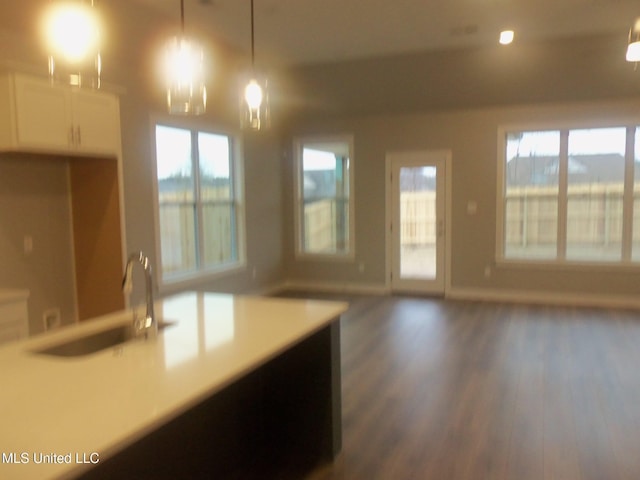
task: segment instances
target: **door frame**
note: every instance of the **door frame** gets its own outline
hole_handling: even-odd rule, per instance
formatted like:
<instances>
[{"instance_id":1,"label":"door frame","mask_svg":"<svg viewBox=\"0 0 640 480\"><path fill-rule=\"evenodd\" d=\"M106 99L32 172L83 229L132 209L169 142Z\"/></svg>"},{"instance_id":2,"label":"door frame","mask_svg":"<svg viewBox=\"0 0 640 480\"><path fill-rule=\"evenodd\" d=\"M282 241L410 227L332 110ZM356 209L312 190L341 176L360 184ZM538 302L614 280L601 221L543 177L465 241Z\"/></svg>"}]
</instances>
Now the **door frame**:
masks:
<instances>
[{"instance_id":1,"label":"door frame","mask_svg":"<svg viewBox=\"0 0 640 480\"><path fill-rule=\"evenodd\" d=\"M431 150L427 149L411 150L392 150L385 153L385 240L386 251L385 260L385 290L393 292L391 279L393 259L393 240L391 227L393 216L393 201L392 166L393 157L399 155L414 156L425 155L429 157L438 156L444 159L445 180L444 185L444 226L445 238L443 243L444 247L444 283L443 290L438 292L426 291L422 292L413 290L413 293L423 293L427 295L439 295L446 296L451 289L451 263L452 201L452 152L448 149Z\"/></svg>"}]
</instances>

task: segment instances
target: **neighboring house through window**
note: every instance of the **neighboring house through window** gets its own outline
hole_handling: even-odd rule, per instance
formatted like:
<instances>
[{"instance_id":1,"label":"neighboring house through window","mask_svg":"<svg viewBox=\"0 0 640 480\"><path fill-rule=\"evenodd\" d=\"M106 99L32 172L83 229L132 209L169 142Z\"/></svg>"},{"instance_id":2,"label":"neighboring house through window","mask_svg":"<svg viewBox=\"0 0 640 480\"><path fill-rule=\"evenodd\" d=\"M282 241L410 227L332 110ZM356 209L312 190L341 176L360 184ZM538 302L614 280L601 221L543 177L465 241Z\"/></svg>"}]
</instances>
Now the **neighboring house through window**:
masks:
<instances>
[{"instance_id":1,"label":"neighboring house through window","mask_svg":"<svg viewBox=\"0 0 640 480\"><path fill-rule=\"evenodd\" d=\"M498 170L500 190L498 210L498 260L513 260L588 263L625 263L640 262L640 127L629 125L588 128L564 128L548 130L501 129L499 136L502 154Z\"/></svg>"},{"instance_id":2,"label":"neighboring house through window","mask_svg":"<svg viewBox=\"0 0 640 480\"><path fill-rule=\"evenodd\" d=\"M326 258L354 258L353 173L353 142L350 136L297 139L294 143L295 166L296 252L299 256L322 256Z\"/></svg>"},{"instance_id":3,"label":"neighboring house through window","mask_svg":"<svg viewBox=\"0 0 640 480\"><path fill-rule=\"evenodd\" d=\"M155 130L158 205L157 210L162 282L168 283L224 271L238 267L243 260L242 241L242 216L239 169L234 153L233 140L229 135L178 126L157 124Z\"/></svg>"}]
</instances>

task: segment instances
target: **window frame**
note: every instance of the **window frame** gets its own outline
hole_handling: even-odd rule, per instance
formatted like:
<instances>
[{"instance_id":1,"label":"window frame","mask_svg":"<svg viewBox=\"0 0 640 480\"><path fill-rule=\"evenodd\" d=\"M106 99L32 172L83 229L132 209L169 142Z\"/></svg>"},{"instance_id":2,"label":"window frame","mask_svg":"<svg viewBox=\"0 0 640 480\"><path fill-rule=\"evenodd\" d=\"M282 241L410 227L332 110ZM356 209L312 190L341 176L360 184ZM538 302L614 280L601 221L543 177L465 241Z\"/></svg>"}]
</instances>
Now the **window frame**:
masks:
<instances>
[{"instance_id":1,"label":"window frame","mask_svg":"<svg viewBox=\"0 0 640 480\"><path fill-rule=\"evenodd\" d=\"M205 123L189 118L157 116L151 118L151 139L154 213L154 223L157 282L161 292L194 287L203 282L213 280L246 269L246 237L244 183L244 165L240 137L237 131ZM190 134L192 149L192 169L194 177L194 188L196 209L194 219L196 226L197 264L194 270L166 275L162 264L162 254L160 216L160 206L156 142L156 130L158 126L187 130ZM204 234L202 228L203 221L202 216L203 206L212 202L200 199L200 183L198 140L198 133L226 136L229 142L230 170L233 198L221 203L233 203L235 214L235 244L236 260L227 263L207 267L203 265L202 243Z\"/></svg>"},{"instance_id":2,"label":"window frame","mask_svg":"<svg viewBox=\"0 0 640 480\"><path fill-rule=\"evenodd\" d=\"M606 120L588 119L561 121L546 121L526 123L512 123L499 125L497 131L497 171L496 194L496 227L495 258L496 264L523 266L535 268L556 268L570 270L578 270L598 268L615 271L640 269L640 260L633 261L632 251L633 191L635 163L634 150L635 136L631 133L640 129L640 117L630 116L624 116ZM505 236L506 210L506 133L542 131L560 131L560 146L559 153L561 164L563 155L568 158L568 139L570 131L585 129L605 129L607 128L626 128L624 187L623 198L623 223L621 255L619 260L573 259L566 257L567 249L567 195L568 181L566 169L561 167L559 172L557 252L555 258L539 258L509 257L505 255L506 240Z\"/></svg>"},{"instance_id":3,"label":"window frame","mask_svg":"<svg viewBox=\"0 0 640 480\"><path fill-rule=\"evenodd\" d=\"M351 261L355 260L355 163L354 137L350 134L337 134L333 135L313 135L296 137L293 142L294 184L294 229L295 255L297 259L308 260ZM345 252L312 252L304 250L304 223L302 219L304 212L304 205L303 182L302 176L303 172L302 152L305 145L320 143L344 143L348 145L349 157L349 175L348 186L349 190L348 205L348 214L349 218L347 247Z\"/></svg>"}]
</instances>

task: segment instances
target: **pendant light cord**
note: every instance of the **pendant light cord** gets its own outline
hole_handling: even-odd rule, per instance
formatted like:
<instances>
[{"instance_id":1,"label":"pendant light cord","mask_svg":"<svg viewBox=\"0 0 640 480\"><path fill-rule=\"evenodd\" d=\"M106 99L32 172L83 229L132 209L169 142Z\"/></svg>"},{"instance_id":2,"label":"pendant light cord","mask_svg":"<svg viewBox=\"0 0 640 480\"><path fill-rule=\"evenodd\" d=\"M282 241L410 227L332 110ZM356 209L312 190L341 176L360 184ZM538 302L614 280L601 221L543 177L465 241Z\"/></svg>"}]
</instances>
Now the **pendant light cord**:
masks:
<instances>
[{"instance_id":1,"label":"pendant light cord","mask_svg":"<svg viewBox=\"0 0 640 480\"><path fill-rule=\"evenodd\" d=\"M254 30L254 0L251 0L251 51L252 67L255 67L255 51Z\"/></svg>"},{"instance_id":2,"label":"pendant light cord","mask_svg":"<svg viewBox=\"0 0 640 480\"><path fill-rule=\"evenodd\" d=\"M181 32L184 37L185 24L184 17L184 0L181 0L180 3L181 23Z\"/></svg>"}]
</instances>

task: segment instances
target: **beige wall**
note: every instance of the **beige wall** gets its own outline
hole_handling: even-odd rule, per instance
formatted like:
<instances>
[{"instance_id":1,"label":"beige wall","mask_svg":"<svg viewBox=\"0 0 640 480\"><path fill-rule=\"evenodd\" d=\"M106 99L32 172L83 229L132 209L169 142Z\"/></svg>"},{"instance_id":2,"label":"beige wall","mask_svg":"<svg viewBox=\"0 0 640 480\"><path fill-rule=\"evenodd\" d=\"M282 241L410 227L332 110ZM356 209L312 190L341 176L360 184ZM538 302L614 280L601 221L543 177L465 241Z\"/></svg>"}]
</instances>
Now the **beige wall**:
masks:
<instances>
[{"instance_id":1,"label":"beige wall","mask_svg":"<svg viewBox=\"0 0 640 480\"><path fill-rule=\"evenodd\" d=\"M63 324L72 323L76 317L75 290L71 226L70 191L68 172L68 162L59 158L47 159L14 155L0 155L0 288L28 289L30 293L28 304L30 333L43 331L43 311L52 308L59 308ZM24 252L24 236L31 237L33 249L29 254Z\"/></svg>"},{"instance_id":2,"label":"beige wall","mask_svg":"<svg viewBox=\"0 0 640 480\"><path fill-rule=\"evenodd\" d=\"M291 194L287 193L286 224L286 274L292 282L319 283L336 286L380 286L385 284L385 154L392 150L447 149L452 151L452 193L451 284L453 289L571 293L618 294L631 296L639 294L638 270L531 268L495 264L497 168L497 134L499 125L544 122L603 121L636 117L640 123L640 74L624 61L625 38L596 37L581 40L531 46L509 51L495 49L453 52L449 58L439 53L301 68L290 72L289 82L296 91L295 97L307 98L306 104L292 115L289 129L291 138L298 134L352 133L355 137L356 260L352 262L326 262L297 260L293 254L293 207ZM466 214L467 201L477 201L478 211L474 217ZM485 278L484 270L488 265L492 270L491 278ZM287 178L288 190L293 190L291 174ZM292 161L289 147L288 172Z\"/></svg>"},{"instance_id":3,"label":"beige wall","mask_svg":"<svg viewBox=\"0 0 640 480\"><path fill-rule=\"evenodd\" d=\"M153 176L152 119L166 118L163 87L156 74L156 55L167 36L176 33L177 24L176 19L155 18L145 10L137 10L129 1L110 1L112 24L117 26L111 36L118 36L116 83L127 89L120 99L127 242L128 251L143 250L150 253L156 263L156 244L154 224ZM239 292L259 290L282 280L282 220L280 142L276 130L261 135L241 134L237 129L239 122L236 77L244 59L214 43L209 43L204 46L208 50L209 70L212 79L208 92L208 106L206 115L198 118L198 122L209 127L235 131L241 140L244 165L247 268L237 273L197 284L193 287L218 291ZM142 298L138 290L137 299Z\"/></svg>"},{"instance_id":4,"label":"beige wall","mask_svg":"<svg viewBox=\"0 0 640 480\"><path fill-rule=\"evenodd\" d=\"M203 288L230 291L254 290L288 279L296 281L380 285L385 283L385 152L406 149L451 149L453 155L452 262L451 283L458 288L523 289L546 291L638 294L635 271L620 272L598 269L587 275L582 271L495 267L491 278L484 278L484 267L494 266L497 141L497 127L503 123L613 117L639 112L640 74L624 61L625 31L616 36L599 36L542 43L415 54L387 58L285 69L274 75L273 114L281 122L267 135L248 135L244 141L248 268L235 275L204 284ZM155 75L155 56L161 40L176 29L176 20L158 17L125 0L102 2L110 29L104 53L105 83L117 86L121 94L121 110L127 250L146 250L155 259L152 158L150 141L151 117L164 114L163 95ZM293 224L291 140L296 134L324 134L353 133L355 139L356 261L347 263L297 261L293 254ZM0 63L4 68L43 69L43 54L34 40L33 18L41 1L27 0L0 7ZM237 124L234 76L240 62L237 56L219 45L209 44L215 75L206 122L231 129ZM466 215L466 204L470 199L478 203L478 215Z\"/></svg>"},{"instance_id":5,"label":"beige wall","mask_svg":"<svg viewBox=\"0 0 640 480\"><path fill-rule=\"evenodd\" d=\"M298 128L306 120L329 119L369 115L383 115L485 107L490 106L578 101L599 98L622 98L640 94L639 74L624 59L627 40L626 30L615 36L595 36L527 44L518 42L506 47L498 45L481 48L419 53L390 57L294 68L287 71L282 81L292 120Z\"/></svg>"},{"instance_id":6,"label":"beige wall","mask_svg":"<svg viewBox=\"0 0 640 480\"><path fill-rule=\"evenodd\" d=\"M151 138L152 118L165 115L164 96L161 79L157 75L157 53L165 39L179 30L178 18L164 18L125 0L99 2L107 24L107 36L103 54L104 69L103 78L104 88L116 91L120 97L126 242L126 251L144 250L156 263L153 185ZM256 290L281 282L282 276L282 220L280 140L276 130L266 135L247 135L241 138L245 167L245 200L247 227L247 268L233 275L195 285L199 288L236 292ZM43 2L36 0L20 2L5 2L0 7L0 69L46 75L46 57L37 38L37 21ZM207 43L208 57L211 61L209 72L213 78L209 90L208 113L198 120L207 126L234 130L239 123L235 81L238 70L247 60L215 43ZM11 258L5 277L11 278L19 261L14 251L4 250L0 254ZM10 202L21 209L19 192L8 193L3 187L0 195L11 195ZM142 283L138 281L134 291L134 302L143 300ZM2 216L1 232L11 228ZM7 281L2 287L24 287ZM53 285L47 284L43 290L50 291ZM37 265L37 270L42 270L45 265Z\"/></svg>"}]
</instances>

